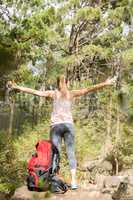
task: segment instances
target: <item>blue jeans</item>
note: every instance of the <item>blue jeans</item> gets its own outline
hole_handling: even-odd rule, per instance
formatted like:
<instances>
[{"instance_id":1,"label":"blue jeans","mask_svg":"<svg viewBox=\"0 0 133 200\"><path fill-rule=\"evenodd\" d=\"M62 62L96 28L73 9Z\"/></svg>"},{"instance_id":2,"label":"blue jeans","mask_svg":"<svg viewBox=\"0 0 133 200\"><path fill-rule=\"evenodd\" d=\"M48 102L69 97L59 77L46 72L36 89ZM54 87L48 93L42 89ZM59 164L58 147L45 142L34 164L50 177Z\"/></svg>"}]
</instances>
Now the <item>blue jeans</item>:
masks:
<instances>
[{"instance_id":1,"label":"blue jeans","mask_svg":"<svg viewBox=\"0 0 133 200\"><path fill-rule=\"evenodd\" d=\"M69 123L59 123L61 124L56 124L52 126L51 127L50 134L50 138L55 146L56 146L60 153L61 153L61 147L62 139L63 137L64 141L66 148L67 155L70 167L70 169L76 169L77 165L76 159L75 156L74 147L75 137L73 124Z\"/></svg>"}]
</instances>

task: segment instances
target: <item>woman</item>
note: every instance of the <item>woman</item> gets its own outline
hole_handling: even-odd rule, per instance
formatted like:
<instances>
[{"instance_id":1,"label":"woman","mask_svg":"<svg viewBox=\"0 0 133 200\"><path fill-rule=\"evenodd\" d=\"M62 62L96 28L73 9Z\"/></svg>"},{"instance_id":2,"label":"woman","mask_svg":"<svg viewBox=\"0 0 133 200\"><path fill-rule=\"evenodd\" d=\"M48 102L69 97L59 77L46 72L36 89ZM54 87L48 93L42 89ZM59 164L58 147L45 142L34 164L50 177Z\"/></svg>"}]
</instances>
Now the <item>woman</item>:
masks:
<instances>
[{"instance_id":1,"label":"woman","mask_svg":"<svg viewBox=\"0 0 133 200\"><path fill-rule=\"evenodd\" d=\"M78 188L76 178L76 170L77 164L74 151L74 140L75 136L73 122L71 106L72 106L72 102L73 98L84 95L88 93L93 92L100 89L113 84L115 81L115 79L107 79L106 81L96 85L91 88L87 88L78 90L68 90L67 83L64 75L62 75L57 78L57 90L40 91L27 88L16 85L11 82L8 82L8 86L13 89L15 89L24 92L42 97L49 97L53 99L53 111L51 115L51 125L50 136L52 141L57 147L60 152L61 150L61 142L63 137L64 139L65 145L66 147L67 155L69 162L71 174L71 187L72 189L76 189Z\"/></svg>"}]
</instances>

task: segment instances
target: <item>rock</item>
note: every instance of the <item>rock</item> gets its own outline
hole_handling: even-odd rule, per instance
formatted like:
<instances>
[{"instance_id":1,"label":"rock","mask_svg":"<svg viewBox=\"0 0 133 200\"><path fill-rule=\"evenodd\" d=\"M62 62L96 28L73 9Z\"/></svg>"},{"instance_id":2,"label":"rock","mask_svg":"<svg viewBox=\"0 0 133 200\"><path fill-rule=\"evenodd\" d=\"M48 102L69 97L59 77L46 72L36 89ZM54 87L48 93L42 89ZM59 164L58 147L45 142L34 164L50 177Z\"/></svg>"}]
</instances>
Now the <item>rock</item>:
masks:
<instances>
[{"instance_id":1,"label":"rock","mask_svg":"<svg viewBox=\"0 0 133 200\"><path fill-rule=\"evenodd\" d=\"M128 190L128 186L130 186L128 177L122 176L111 176L97 175L96 178L96 182L97 190L98 190L105 194L109 194L114 195L114 193L116 197L116 194L120 196L121 196L122 192L123 194Z\"/></svg>"},{"instance_id":2,"label":"rock","mask_svg":"<svg viewBox=\"0 0 133 200\"><path fill-rule=\"evenodd\" d=\"M129 183L133 188L133 176L128 176Z\"/></svg>"},{"instance_id":3,"label":"rock","mask_svg":"<svg viewBox=\"0 0 133 200\"><path fill-rule=\"evenodd\" d=\"M76 191L71 191L67 192L64 196L63 194L63 199L62 197L58 195L57 199L55 197L55 200L97 200L97 199L100 200L112 200L111 195L107 194L102 194L101 192L97 191L91 191L80 189ZM49 200L54 200L53 198Z\"/></svg>"},{"instance_id":4,"label":"rock","mask_svg":"<svg viewBox=\"0 0 133 200\"><path fill-rule=\"evenodd\" d=\"M121 199L124 195L125 197L125 195L127 192L127 186L128 188L127 182L120 182L119 186L116 191L114 191L113 195L112 193L112 197L114 200Z\"/></svg>"},{"instance_id":5,"label":"rock","mask_svg":"<svg viewBox=\"0 0 133 200\"><path fill-rule=\"evenodd\" d=\"M102 196L105 198L103 199L108 200L112 200L112 196L110 194L106 194ZM102 200L102 199L101 198L101 200Z\"/></svg>"},{"instance_id":6,"label":"rock","mask_svg":"<svg viewBox=\"0 0 133 200\"><path fill-rule=\"evenodd\" d=\"M113 168L111 163L110 162L105 160L104 162L103 160L103 162L99 164L99 167L103 168L105 171L112 171Z\"/></svg>"},{"instance_id":7,"label":"rock","mask_svg":"<svg viewBox=\"0 0 133 200\"><path fill-rule=\"evenodd\" d=\"M103 194L99 191L90 191L88 187L88 189L84 189L80 188L80 189L72 191L70 190L64 194L54 194L52 195L47 199L52 200L97 200L95 199L102 200L112 200L111 195L107 194ZM44 192L32 192L28 191L26 186L21 186L23 187L18 188L15 192L11 200L34 200L34 199L38 200L42 200L46 199L46 193ZM1 200L3 200L2 198Z\"/></svg>"},{"instance_id":8,"label":"rock","mask_svg":"<svg viewBox=\"0 0 133 200\"><path fill-rule=\"evenodd\" d=\"M98 189L101 190L105 187L104 186L105 176L103 175L97 174L95 178L95 182L96 184Z\"/></svg>"},{"instance_id":9,"label":"rock","mask_svg":"<svg viewBox=\"0 0 133 200\"><path fill-rule=\"evenodd\" d=\"M23 186L17 189L16 190L14 194L11 199L12 200L32 200L32 193L28 190L26 186Z\"/></svg>"},{"instance_id":10,"label":"rock","mask_svg":"<svg viewBox=\"0 0 133 200\"><path fill-rule=\"evenodd\" d=\"M108 187L107 188L111 187L115 188L116 186L116 189L119 185L121 181L121 178L117 176L106 176L104 180L104 187Z\"/></svg>"},{"instance_id":11,"label":"rock","mask_svg":"<svg viewBox=\"0 0 133 200\"><path fill-rule=\"evenodd\" d=\"M128 177L129 183L129 184L133 186L133 169L128 169L121 171L119 174L119 175L124 177Z\"/></svg>"},{"instance_id":12,"label":"rock","mask_svg":"<svg viewBox=\"0 0 133 200\"><path fill-rule=\"evenodd\" d=\"M85 200L112 200L112 198L110 194L103 194L99 191L93 191L87 194L89 195L85 197L87 198L82 199Z\"/></svg>"},{"instance_id":13,"label":"rock","mask_svg":"<svg viewBox=\"0 0 133 200\"><path fill-rule=\"evenodd\" d=\"M123 181L125 177L119 176L108 176L97 174L95 180L96 184L99 189L100 190L104 188L117 188L122 181Z\"/></svg>"},{"instance_id":14,"label":"rock","mask_svg":"<svg viewBox=\"0 0 133 200\"><path fill-rule=\"evenodd\" d=\"M123 170L120 172L119 173L120 176L133 176L133 169L126 169L124 170Z\"/></svg>"},{"instance_id":15,"label":"rock","mask_svg":"<svg viewBox=\"0 0 133 200\"><path fill-rule=\"evenodd\" d=\"M127 196L128 196L132 197L133 200L133 188L133 187L129 185L127 189Z\"/></svg>"},{"instance_id":16,"label":"rock","mask_svg":"<svg viewBox=\"0 0 133 200\"><path fill-rule=\"evenodd\" d=\"M16 190L14 194L11 198L11 200L31 200L36 199L40 200L45 198L47 195L47 193L45 192L37 192L29 191L27 188L27 186L23 186L17 189Z\"/></svg>"},{"instance_id":17,"label":"rock","mask_svg":"<svg viewBox=\"0 0 133 200\"><path fill-rule=\"evenodd\" d=\"M89 170L90 171L91 170L99 164L99 160L89 160L85 162L84 162L82 166L81 167L82 170L84 171Z\"/></svg>"},{"instance_id":18,"label":"rock","mask_svg":"<svg viewBox=\"0 0 133 200\"><path fill-rule=\"evenodd\" d=\"M84 170L88 170L86 169L91 170L95 167L99 167L104 169L103 170L111 171L113 167L112 166L112 165L109 161L100 159L95 159L97 160L89 160L84 162L81 168Z\"/></svg>"}]
</instances>

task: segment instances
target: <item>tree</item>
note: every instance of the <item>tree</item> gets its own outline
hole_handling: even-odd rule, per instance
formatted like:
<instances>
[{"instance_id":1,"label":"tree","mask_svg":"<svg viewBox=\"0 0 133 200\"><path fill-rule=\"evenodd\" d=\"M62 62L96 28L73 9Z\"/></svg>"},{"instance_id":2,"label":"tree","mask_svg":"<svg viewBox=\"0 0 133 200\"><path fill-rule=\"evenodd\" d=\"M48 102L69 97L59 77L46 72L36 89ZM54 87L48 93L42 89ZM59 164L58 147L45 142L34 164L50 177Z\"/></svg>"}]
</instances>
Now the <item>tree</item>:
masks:
<instances>
[{"instance_id":1,"label":"tree","mask_svg":"<svg viewBox=\"0 0 133 200\"><path fill-rule=\"evenodd\" d=\"M132 42L133 38L132 29L132 0L110 1L97 0L93 1L82 0L56 1L45 2L41 0L33 0L28 3L25 1L11 1L3 0L0 4L0 16L1 14L0 26L1 30L0 35L0 57L5 58L0 60L0 67L5 74L9 74L9 77L3 77L4 81L2 81L5 85L5 79L14 79L24 85L40 88L45 87L46 89L49 85L54 88L57 75L62 72L65 73L70 83L71 87L88 86L104 80L109 76L118 75L118 79L116 87L116 95L114 95L114 89L109 92L113 97L116 104L116 96L123 96L123 87L127 87L127 91L132 90L132 77L131 73L132 67ZM104 114L107 112L107 97L106 92L100 95L96 93L83 98L79 106L88 108L86 114L80 110L80 115L87 119L91 113L96 113L97 109L101 109ZM131 97L127 95L127 100L129 103L129 107L126 112L128 118L132 119L132 115L130 111L132 106ZM111 115L115 115L117 111L114 104L111 109L113 110ZM10 73L11 69L16 69L15 73ZM120 121L120 123L125 124L124 120ZM95 120L98 120L98 116L95 116ZM107 115L103 116L105 121ZM35 70L37 70L37 74L35 76ZM119 107L118 113L121 112ZM113 116L110 116L111 121ZM21 76L20 80L17 79Z\"/></svg>"}]
</instances>

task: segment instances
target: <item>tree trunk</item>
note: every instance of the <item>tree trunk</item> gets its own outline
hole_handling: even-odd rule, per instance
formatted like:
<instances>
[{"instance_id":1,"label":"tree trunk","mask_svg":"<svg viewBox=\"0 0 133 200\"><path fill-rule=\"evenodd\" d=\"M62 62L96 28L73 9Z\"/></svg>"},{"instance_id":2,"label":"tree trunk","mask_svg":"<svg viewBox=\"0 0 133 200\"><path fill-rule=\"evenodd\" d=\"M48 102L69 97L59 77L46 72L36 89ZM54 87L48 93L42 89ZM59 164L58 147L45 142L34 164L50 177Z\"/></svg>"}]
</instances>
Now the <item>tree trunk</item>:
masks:
<instances>
[{"instance_id":1,"label":"tree trunk","mask_svg":"<svg viewBox=\"0 0 133 200\"><path fill-rule=\"evenodd\" d=\"M15 101L14 98L10 104L10 113L9 126L9 132L8 130L9 136L12 136L13 131L13 127L14 113L15 105Z\"/></svg>"},{"instance_id":2,"label":"tree trunk","mask_svg":"<svg viewBox=\"0 0 133 200\"><path fill-rule=\"evenodd\" d=\"M111 112L112 106L112 98L110 94L110 101L109 105L106 106L108 106L107 111L107 132L104 145L102 148L102 154L101 156L103 159L106 158L107 155L112 151L113 147L111 133L111 126L112 122L111 124L112 120L112 110Z\"/></svg>"},{"instance_id":3,"label":"tree trunk","mask_svg":"<svg viewBox=\"0 0 133 200\"><path fill-rule=\"evenodd\" d=\"M120 117L119 106L117 106L117 118L116 131L116 136L115 140L117 140L115 142L116 144L121 142L121 138L120 129Z\"/></svg>"}]
</instances>

